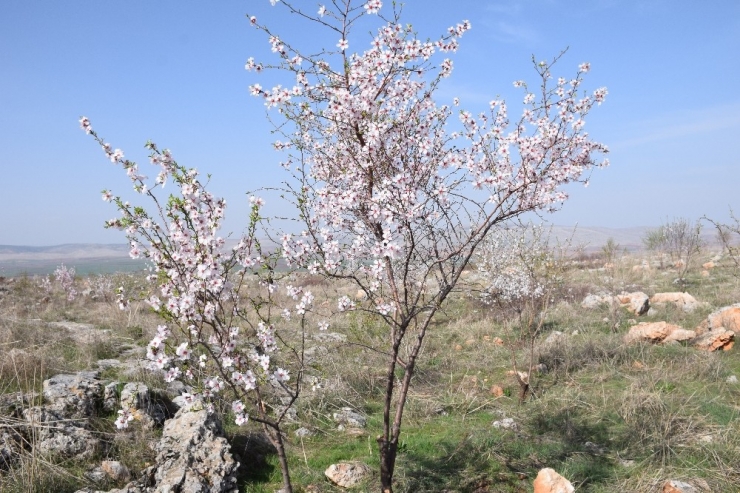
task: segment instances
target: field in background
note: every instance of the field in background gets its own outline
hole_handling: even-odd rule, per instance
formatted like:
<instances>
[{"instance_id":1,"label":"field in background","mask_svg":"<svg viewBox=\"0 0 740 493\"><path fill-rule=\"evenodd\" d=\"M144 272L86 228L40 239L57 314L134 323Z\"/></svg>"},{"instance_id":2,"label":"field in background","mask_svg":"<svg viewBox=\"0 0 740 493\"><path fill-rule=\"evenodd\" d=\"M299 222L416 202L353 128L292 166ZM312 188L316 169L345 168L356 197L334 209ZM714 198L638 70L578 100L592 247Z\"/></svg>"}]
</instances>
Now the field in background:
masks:
<instances>
[{"instance_id":1,"label":"field in background","mask_svg":"<svg viewBox=\"0 0 740 493\"><path fill-rule=\"evenodd\" d=\"M47 275L52 273L56 267L63 263L70 267L74 267L79 275L125 272L135 272L143 269L146 265L143 261L130 259L128 255L129 247L125 244L70 244L53 246L39 247L0 245L0 276L10 277L24 274L35 275ZM596 252L611 238L630 252L643 248L641 240L648 228L644 227L624 228L578 227L553 226L553 237L565 241L573 236L572 245L582 246L586 252ZM227 247L234 243L227 240Z\"/></svg>"},{"instance_id":2,"label":"field in background","mask_svg":"<svg viewBox=\"0 0 740 493\"><path fill-rule=\"evenodd\" d=\"M740 377L740 348L711 353L686 345L624 344L623 336L637 321L665 321L692 330L717 308L740 302L740 280L712 251L704 251L682 285L700 304L692 312L665 304L640 317L606 304L588 310L580 305L587 294L641 291L649 295L677 290L674 269L658 267L650 258L634 253L608 261L595 253L568 260L559 289L553 294L534 341L526 319L502 307L482 305L471 289L459 291L446 306L429 335L408 402L396 474L399 492L528 492L539 468L551 467L572 481L580 493L660 492L666 479L680 479L715 492L740 491L740 387L731 377ZM382 323L362 313L345 313L333 319L329 333L309 332L307 349L313 354L306 368L307 385L289 429L289 455L297 491L328 492L347 491L330 485L322 475L327 466L341 460L357 460L378 468L376 437L380 431L385 362L382 356L365 348L381 344L386 336ZM55 374L94 368L100 359L125 358L124 351L146 346L160 320L142 306L130 312L119 312L111 296L82 296L70 302L61 292L46 293L39 288L39 278L22 276L4 284L0 294L0 395L41 389L41 381ZM95 426L102 437L118 436L108 453L84 461L28 455L8 472L0 473L0 491L46 491L73 492L84 486L122 487L114 482L99 486L85 477L87 471L108 457L123 461L136 476L152 458L148 443L157 438L157 430L114 431L115 414L101 416ZM241 456L240 492L273 492L281 486L276 458L254 438L260 429L236 427L226 411L226 429L235 452ZM130 376L113 367L103 373L107 379L123 382L141 380L154 388L165 389L165 382L146 372ZM339 429L333 415L347 406L367 419L366 427ZM61 321L92 324L102 335L81 341L74 332L51 323ZM512 374L515 367L520 371L533 367L527 397L519 399L521 387ZM141 275L119 274L111 276L111 285L142 286ZM326 285L299 274L295 280L313 288L318 300ZM700 265L714 258L716 265L704 275ZM372 479L354 492L377 490ZM294 434L301 427L309 431L304 437ZM475 285L475 272L470 273L468 286ZM70 261L66 264L81 271L80 264ZM82 293L86 279L77 279Z\"/></svg>"}]
</instances>

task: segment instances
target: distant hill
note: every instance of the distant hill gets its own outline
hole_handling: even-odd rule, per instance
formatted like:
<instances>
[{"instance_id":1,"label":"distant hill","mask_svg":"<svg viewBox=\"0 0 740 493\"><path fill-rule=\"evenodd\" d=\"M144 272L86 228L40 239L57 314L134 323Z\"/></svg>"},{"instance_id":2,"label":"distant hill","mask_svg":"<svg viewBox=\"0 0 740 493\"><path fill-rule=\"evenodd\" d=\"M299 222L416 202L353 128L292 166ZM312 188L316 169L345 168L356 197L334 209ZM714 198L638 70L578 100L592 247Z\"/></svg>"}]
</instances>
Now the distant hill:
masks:
<instances>
[{"instance_id":1,"label":"distant hill","mask_svg":"<svg viewBox=\"0 0 740 493\"><path fill-rule=\"evenodd\" d=\"M58 258L71 258L102 257L128 255L128 246L125 244L61 244L63 245L45 246L30 246L0 245L0 261L7 259L17 259Z\"/></svg>"},{"instance_id":2,"label":"distant hill","mask_svg":"<svg viewBox=\"0 0 740 493\"><path fill-rule=\"evenodd\" d=\"M66 244L50 246L30 246L0 245L0 276L16 276L25 274L34 275L46 275L51 273L62 263L70 267L74 267L77 273L81 275L124 271L129 272L143 269L146 265L145 261L138 259L131 259L128 254L129 247L125 244Z\"/></svg>"},{"instance_id":3,"label":"distant hill","mask_svg":"<svg viewBox=\"0 0 740 493\"><path fill-rule=\"evenodd\" d=\"M141 259L131 259L128 254L129 248L128 244L65 244L50 246L28 246L0 245L0 276L16 276L24 274L50 275L61 263L74 268L79 275L125 271L129 272L140 270L146 267L146 262ZM581 247L586 251L598 251L611 237L620 247L630 251L638 251L643 249L642 238L651 227L614 228L581 226L574 227L557 225L552 227L552 235L562 242L570 238L572 247ZM702 236L707 244L716 245L714 230L706 229ZM236 240L227 240L227 248L236 244Z\"/></svg>"}]
</instances>

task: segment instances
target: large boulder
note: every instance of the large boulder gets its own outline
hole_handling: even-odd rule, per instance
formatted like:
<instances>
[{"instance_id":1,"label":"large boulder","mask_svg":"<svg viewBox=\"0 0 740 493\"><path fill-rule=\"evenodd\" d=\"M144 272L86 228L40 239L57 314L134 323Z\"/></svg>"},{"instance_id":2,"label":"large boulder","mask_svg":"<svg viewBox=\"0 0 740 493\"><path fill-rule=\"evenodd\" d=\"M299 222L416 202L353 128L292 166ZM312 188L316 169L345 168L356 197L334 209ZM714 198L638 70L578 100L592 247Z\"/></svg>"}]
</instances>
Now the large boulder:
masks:
<instances>
[{"instance_id":1,"label":"large boulder","mask_svg":"<svg viewBox=\"0 0 740 493\"><path fill-rule=\"evenodd\" d=\"M642 323L631 327L628 332L624 337L625 343L632 343L641 341L655 343L661 343L665 341L676 331L684 331L676 325L661 321L662 322ZM679 332L676 337L668 340L688 340L695 336L694 331L685 331L688 333Z\"/></svg>"},{"instance_id":2,"label":"large boulder","mask_svg":"<svg viewBox=\"0 0 740 493\"><path fill-rule=\"evenodd\" d=\"M547 468L540 470L534 482L534 493L573 493L575 490L570 482L551 468Z\"/></svg>"},{"instance_id":3,"label":"large boulder","mask_svg":"<svg viewBox=\"0 0 740 493\"><path fill-rule=\"evenodd\" d=\"M239 463L235 461L230 451L230 446L224 437L222 427L215 413L210 413L206 410L182 409L171 419L166 421L161 439L156 447L157 456L154 476L155 492L215 493L236 491L236 473Z\"/></svg>"},{"instance_id":4,"label":"large boulder","mask_svg":"<svg viewBox=\"0 0 740 493\"><path fill-rule=\"evenodd\" d=\"M740 334L740 303L721 308L713 312L707 317L708 329L711 330L722 328L733 331L736 334Z\"/></svg>"},{"instance_id":5,"label":"large boulder","mask_svg":"<svg viewBox=\"0 0 740 493\"><path fill-rule=\"evenodd\" d=\"M67 418L86 418L94 416L103 408L104 390L104 385L98 378L98 372L84 371L74 374L62 374L56 375L43 382L43 396L49 403L47 407L57 412Z\"/></svg>"},{"instance_id":6,"label":"large boulder","mask_svg":"<svg viewBox=\"0 0 740 493\"><path fill-rule=\"evenodd\" d=\"M46 406L41 407L37 406L23 410L23 415L27 425L24 430L33 440L34 451L42 455L55 455L65 457L71 457L86 458L94 455L102 449L104 444L96 435L86 428L87 422L83 420L72 420L64 413Z\"/></svg>"},{"instance_id":7,"label":"large boulder","mask_svg":"<svg viewBox=\"0 0 740 493\"><path fill-rule=\"evenodd\" d=\"M625 308L630 312L638 316L646 314L650 308L650 299L644 292L634 292L632 293L623 293L617 296L617 297L620 302L621 306Z\"/></svg>"},{"instance_id":8,"label":"large boulder","mask_svg":"<svg viewBox=\"0 0 740 493\"><path fill-rule=\"evenodd\" d=\"M145 384L138 382L127 383L122 389L120 396L120 404L121 408L131 411L135 421L141 422L144 427L149 428L162 425L168 416L168 409L165 401L160 397L153 394Z\"/></svg>"},{"instance_id":9,"label":"large boulder","mask_svg":"<svg viewBox=\"0 0 740 493\"><path fill-rule=\"evenodd\" d=\"M734 343L735 332L722 328L717 329L705 332L691 340L690 343L699 349L708 351L725 350L729 350L733 347Z\"/></svg>"},{"instance_id":10,"label":"large boulder","mask_svg":"<svg viewBox=\"0 0 740 493\"><path fill-rule=\"evenodd\" d=\"M699 307L699 302L690 294L682 292L668 292L666 293L655 293L650 299L650 303L653 305L672 304L683 310L685 312L692 312Z\"/></svg>"},{"instance_id":11,"label":"large boulder","mask_svg":"<svg viewBox=\"0 0 740 493\"><path fill-rule=\"evenodd\" d=\"M325 472L325 476L332 482L340 487L349 488L359 485L363 482L370 476L372 472L369 466L361 462L341 462L343 463L333 464L328 467Z\"/></svg>"},{"instance_id":12,"label":"large boulder","mask_svg":"<svg viewBox=\"0 0 740 493\"><path fill-rule=\"evenodd\" d=\"M602 293L598 294L588 294L584 299L581 304L582 307L588 309L594 309L599 307L602 305L607 305L611 306L615 304L621 304L619 299L617 297L607 294Z\"/></svg>"}]
</instances>

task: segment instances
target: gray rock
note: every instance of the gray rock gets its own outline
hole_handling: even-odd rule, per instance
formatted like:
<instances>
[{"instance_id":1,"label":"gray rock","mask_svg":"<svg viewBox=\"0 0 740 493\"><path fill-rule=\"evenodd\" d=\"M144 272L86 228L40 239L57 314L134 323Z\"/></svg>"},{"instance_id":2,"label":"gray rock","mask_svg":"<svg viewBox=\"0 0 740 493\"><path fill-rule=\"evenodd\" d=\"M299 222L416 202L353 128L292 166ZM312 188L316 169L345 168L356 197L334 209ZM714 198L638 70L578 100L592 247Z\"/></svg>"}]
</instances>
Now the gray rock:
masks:
<instances>
[{"instance_id":1,"label":"gray rock","mask_svg":"<svg viewBox=\"0 0 740 493\"><path fill-rule=\"evenodd\" d=\"M58 412L67 418L86 418L97 415L98 411L102 409L103 403L104 388L102 382L98 380L98 372L87 372L73 374L63 374L57 375L43 382L43 396L49 403L49 408Z\"/></svg>"},{"instance_id":2,"label":"gray rock","mask_svg":"<svg viewBox=\"0 0 740 493\"><path fill-rule=\"evenodd\" d=\"M581 304L582 307L588 309L593 309L597 308L603 304L611 305L615 304L620 305L619 300L614 296L601 293L603 294L590 294L585 297Z\"/></svg>"},{"instance_id":3,"label":"gray rock","mask_svg":"<svg viewBox=\"0 0 740 493\"><path fill-rule=\"evenodd\" d=\"M103 401L103 409L107 412L112 412L116 411L120 408L119 404L119 400L118 389L121 384L122 383L115 381L109 383L104 386Z\"/></svg>"},{"instance_id":4,"label":"gray rock","mask_svg":"<svg viewBox=\"0 0 740 493\"><path fill-rule=\"evenodd\" d=\"M49 407L37 407L28 408L23 411L23 417L32 429L30 433L35 439L33 445L36 452L46 455L60 455L66 457L86 458L92 456L103 448L103 442L95 436L92 432L85 428L86 421L71 420L64 413Z\"/></svg>"},{"instance_id":5,"label":"gray rock","mask_svg":"<svg viewBox=\"0 0 740 493\"><path fill-rule=\"evenodd\" d=\"M120 398L120 404L121 408L142 412L134 413L134 418L142 423L143 426L150 428L156 426L161 426L164 422L168 415L167 405L160 399L156 398L145 384L137 382L133 382L125 385L121 391Z\"/></svg>"},{"instance_id":6,"label":"gray rock","mask_svg":"<svg viewBox=\"0 0 740 493\"><path fill-rule=\"evenodd\" d=\"M95 483L101 483L106 480L107 476L105 472L101 467L97 467L89 471L83 475L87 478L87 479Z\"/></svg>"},{"instance_id":7,"label":"gray rock","mask_svg":"<svg viewBox=\"0 0 740 493\"><path fill-rule=\"evenodd\" d=\"M236 471L239 465L234 459L230 451L230 446L224 437L220 422L214 413L209 414L206 410L180 410L173 419L168 420L165 424L162 437L157 446L156 471L154 475L155 487L154 491L161 492L215 493L233 491L236 487Z\"/></svg>"},{"instance_id":8,"label":"gray rock","mask_svg":"<svg viewBox=\"0 0 740 493\"><path fill-rule=\"evenodd\" d=\"M351 427L360 428L364 428L367 423L366 417L356 412L351 408L347 407L343 407L339 412L333 414L333 418L335 422L341 425L346 425Z\"/></svg>"},{"instance_id":9,"label":"gray rock","mask_svg":"<svg viewBox=\"0 0 740 493\"><path fill-rule=\"evenodd\" d=\"M505 419L494 421L493 426L499 429L508 429L516 432L519 428L518 424L514 420L513 418L503 418Z\"/></svg>"},{"instance_id":10,"label":"gray rock","mask_svg":"<svg viewBox=\"0 0 740 493\"><path fill-rule=\"evenodd\" d=\"M4 432L0 434L0 471L6 471L16 463L20 457L22 439L16 431L12 430L9 432Z\"/></svg>"},{"instance_id":11,"label":"gray rock","mask_svg":"<svg viewBox=\"0 0 740 493\"><path fill-rule=\"evenodd\" d=\"M117 359L104 359L102 360L98 360L97 363L98 367L102 370L104 370L121 366L121 361Z\"/></svg>"},{"instance_id":12,"label":"gray rock","mask_svg":"<svg viewBox=\"0 0 740 493\"><path fill-rule=\"evenodd\" d=\"M560 331L552 331L544 341L543 344L547 346L561 344L565 342L567 338L567 335Z\"/></svg>"},{"instance_id":13,"label":"gray rock","mask_svg":"<svg viewBox=\"0 0 740 493\"><path fill-rule=\"evenodd\" d=\"M21 392L15 392L17 393L12 393L0 395L0 416L4 416L18 419L22 417L22 413L23 409L36 405L41 404L42 400L42 396L37 392L29 392L25 393Z\"/></svg>"},{"instance_id":14,"label":"gray rock","mask_svg":"<svg viewBox=\"0 0 740 493\"><path fill-rule=\"evenodd\" d=\"M186 385L182 382L178 380L174 380L168 383L166 389L166 393L172 398L179 396L186 392L191 392L192 388Z\"/></svg>"},{"instance_id":15,"label":"gray rock","mask_svg":"<svg viewBox=\"0 0 740 493\"><path fill-rule=\"evenodd\" d=\"M315 433L311 430L307 428L303 427L302 427L295 430L294 433L295 436L300 438L309 437L315 435Z\"/></svg>"},{"instance_id":16,"label":"gray rock","mask_svg":"<svg viewBox=\"0 0 740 493\"><path fill-rule=\"evenodd\" d=\"M342 462L342 463L330 465L325 472L325 476L332 482L340 487L349 488L359 485L371 476L372 472L369 466L361 462Z\"/></svg>"}]
</instances>

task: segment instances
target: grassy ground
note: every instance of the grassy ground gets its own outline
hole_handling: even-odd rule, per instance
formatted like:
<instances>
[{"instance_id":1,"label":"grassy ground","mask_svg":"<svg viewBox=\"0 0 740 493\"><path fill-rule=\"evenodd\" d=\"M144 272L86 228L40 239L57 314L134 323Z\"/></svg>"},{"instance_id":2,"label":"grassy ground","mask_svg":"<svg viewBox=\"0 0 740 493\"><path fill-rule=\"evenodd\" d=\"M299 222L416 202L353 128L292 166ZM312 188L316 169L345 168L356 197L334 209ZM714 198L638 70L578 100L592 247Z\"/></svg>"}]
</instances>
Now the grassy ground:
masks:
<instances>
[{"instance_id":1,"label":"grassy ground","mask_svg":"<svg viewBox=\"0 0 740 493\"><path fill-rule=\"evenodd\" d=\"M727 382L729 375L740 376L740 349L710 354L682 345L625 345L621 337L638 318L620 308L581 309L580 302L587 292L643 291L648 294L678 290L671 270L634 271L638 258L621 258L605 269L598 259L568 265L531 347L531 333L511 311L486 307L465 291L455 295L430 331L408 402L396 472L397 492L528 492L539 468L551 467L572 481L578 492L611 493L660 491L666 478L690 481L716 492L740 491L740 385ZM307 387L297 406L297 421L287 427L292 477L299 492L335 492L322 473L332 462L358 460L378 468L376 437L381 431L384 357L364 347L383 343L384 329L375 319L354 313L333 321L331 330L364 344L322 343L307 371L308 378L321 383L321 389ZM98 359L117 357L123 348L146 344L158 320L144 309L130 313L119 312L112 300L82 298L68 302L60 292L44 293L33 278L17 278L0 297L0 394L41 389L42 380L57 373L93 367ZM83 473L107 457L121 460L136 473L152 460L147 444L156 438L156 432L136 431L118 435L110 451L85 463L33 456L29 450L19 465L0 475L1 491L71 491L89 484ZM693 329L715 308L740 301L740 285L727 269L719 266L703 277L698 269L691 270L685 289L704 305L690 314L670 306L658 307L638 321L665 321ZM240 491L273 492L280 487L280 474L276 459L255 428L237 428L226 415L226 431L242 461ZM81 345L62 329L51 329L44 323L62 320L90 323L111 331L112 336ZM369 417L366 429L340 432L330 416L342 407L350 407ZM519 384L509 372L530 367L543 366L530 377L531 392L521 401ZM95 428L113 437L112 416L102 416ZM492 423L512 417L516 429L497 428ZM355 491L377 491L377 476ZM114 284L142 282L133 276L121 275ZM292 431L302 426L314 433L300 439ZM555 330L566 334L554 343L544 342Z\"/></svg>"}]
</instances>

